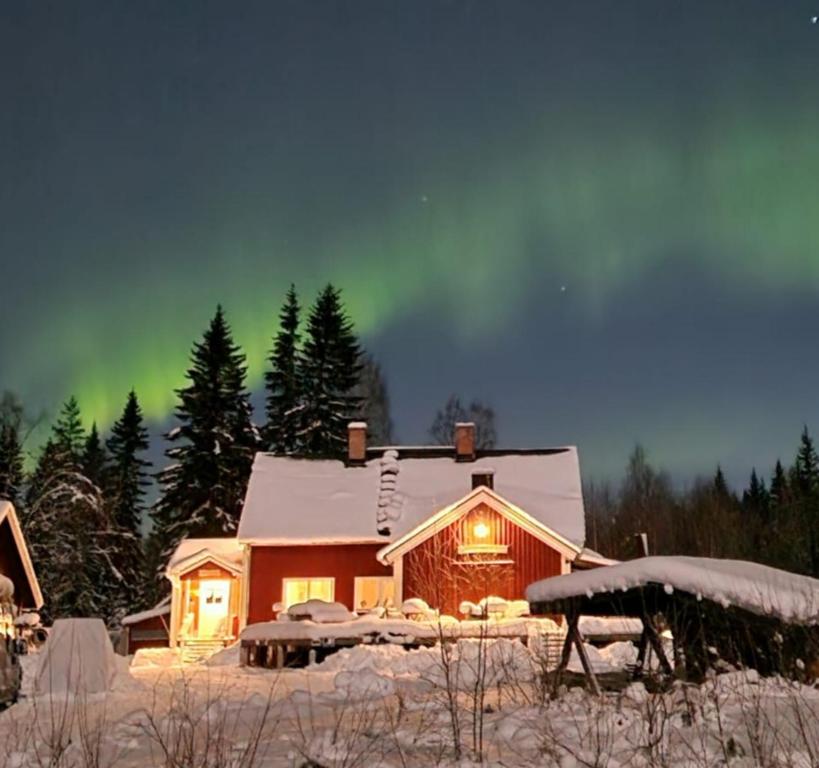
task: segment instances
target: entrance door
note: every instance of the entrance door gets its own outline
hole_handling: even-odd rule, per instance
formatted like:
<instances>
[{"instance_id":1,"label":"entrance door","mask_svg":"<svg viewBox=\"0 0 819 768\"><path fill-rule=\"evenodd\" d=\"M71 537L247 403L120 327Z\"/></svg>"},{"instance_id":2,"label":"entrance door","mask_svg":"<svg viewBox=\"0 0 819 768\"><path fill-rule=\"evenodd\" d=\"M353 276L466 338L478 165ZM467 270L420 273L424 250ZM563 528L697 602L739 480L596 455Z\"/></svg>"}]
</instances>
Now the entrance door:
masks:
<instances>
[{"instance_id":1,"label":"entrance door","mask_svg":"<svg viewBox=\"0 0 819 768\"><path fill-rule=\"evenodd\" d=\"M200 581L199 600L199 614L198 637L213 637L227 635L228 627L229 600L230 588L230 579L209 579Z\"/></svg>"}]
</instances>

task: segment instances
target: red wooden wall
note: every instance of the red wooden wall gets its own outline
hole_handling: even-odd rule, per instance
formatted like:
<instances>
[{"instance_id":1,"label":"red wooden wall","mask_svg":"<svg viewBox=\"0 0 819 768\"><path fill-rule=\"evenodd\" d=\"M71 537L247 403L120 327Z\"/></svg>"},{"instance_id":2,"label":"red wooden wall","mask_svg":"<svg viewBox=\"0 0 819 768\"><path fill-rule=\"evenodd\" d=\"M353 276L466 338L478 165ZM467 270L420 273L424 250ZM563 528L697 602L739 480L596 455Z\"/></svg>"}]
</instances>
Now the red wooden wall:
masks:
<instances>
[{"instance_id":1,"label":"red wooden wall","mask_svg":"<svg viewBox=\"0 0 819 768\"><path fill-rule=\"evenodd\" d=\"M168 624L170 620L170 613L162 616L151 617L130 625L126 628L128 635L127 654L132 654L143 648L169 647ZM150 639L147 637L150 632Z\"/></svg>"},{"instance_id":2,"label":"red wooden wall","mask_svg":"<svg viewBox=\"0 0 819 768\"><path fill-rule=\"evenodd\" d=\"M383 544L368 544L276 546L253 546L251 550L250 565L248 624L272 620L275 616L272 608L273 604L282 600L282 579L287 578L312 578L335 577L335 600L352 608L354 599L354 578L362 576L392 576L392 568L378 562L376 554Z\"/></svg>"},{"instance_id":3,"label":"red wooden wall","mask_svg":"<svg viewBox=\"0 0 819 768\"><path fill-rule=\"evenodd\" d=\"M495 595L508 599L524 599L526 587L534 581L561 573L561 554L514 524L509 519L489 508L484 507L473 511L403 555L403 598L418 597L445 613L457 616L459 603L465 599L476 603L483 597ZM479 555L458 554L458 545L476 543L470 533L477 516L488 525L491 540L485 543L507 544L507 553Z\"/></svg>"},{"instance_id":4,"label":"red wooden wall","mask_svg":"<svg viewBox=\"0 0 819 768\"><path fill-rule=\"evenodd\" d=\"M22 559L16 545L9 520L5 519L0 525L0 573L8 577L14 583L14 603L23 608L35 608L34 599L24 568Z\"/></svg>"}]
</instances>

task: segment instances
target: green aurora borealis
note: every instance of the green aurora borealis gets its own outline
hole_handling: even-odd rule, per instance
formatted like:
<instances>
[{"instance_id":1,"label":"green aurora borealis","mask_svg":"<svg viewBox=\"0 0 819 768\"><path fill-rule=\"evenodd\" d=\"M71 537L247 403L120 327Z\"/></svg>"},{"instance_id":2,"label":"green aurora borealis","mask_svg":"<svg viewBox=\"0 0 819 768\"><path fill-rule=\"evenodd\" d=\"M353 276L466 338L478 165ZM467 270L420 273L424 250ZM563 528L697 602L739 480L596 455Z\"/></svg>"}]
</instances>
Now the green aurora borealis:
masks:
<instances>
[{"instance_id":1,"label":"green aurora borealis","mask_svg":"<svg viewBox=\"0 0 819 768\"><path fill-rule=\"evenodd\" d=\"M810 64L819 65L819 28L810 24L809 5L730 4L712 11L703 3L652 14L645 4L596 3L561 17L560 4L549 4L547 42L530 30L538 3L510 4L499 30L477 33L502 12L488 3L444 4L407 24L408 6L393 14L366 3L354 14L308 15L285 2L291 22L268 49L249 28L275 22L257 5L223 29L211 25L218 6L170 11L152 4L132 35L147 35L154 24L164 31L145 64L120 44L129 20L109 13L98 22L23 16L9 56L21 56L23 81L11 94L17 117L1 130L0 157L12 171L1 184L0 256L5 281L0 341L0 387L18 391L31 407L51 410L69 393L77 393L86 416L108 425L134 385L149 418L160 423L170 415L192 343L220 301L248 358L250 386L259 386L281 296L292 280L306 301L327 280L340 284L357 328L380 357L394 358L389 337L405 327L428 328L432 346L442 327L447 345L475 358L490 345L495 369L540 371L575 363L499 354L507 336L548 331L566 335L580 328L603 348L623 341L607 335L611 312L637 296L657 297L657 275L686 274L678 290L726 297L726 305L777 312L804 306L806 335L819 305L819 97ZM749 435L733 433L739 410L723 427L696 402L677 401L678 419L665 423L678 440L659 454L689 470L708 469L724 450L739 468L791 447L776 443L758 455L741 449ZM634 424L631 394L623 393L620 421L611 412L597 420L601 431L629 429L619 441L579 424L579 436L604 471L623 462L622 448L638 437L662 442L656 423ZM784 436L811 419L819 432L818 394L810 401L790 404ZM424 369L410 360L386 371L406 396ZM436 407L419 401L397 416L400 435L419 438L415 414ZM776 410L750 382L737 399L743 412ZM483 379L477 394L502 402L505 377L496 372ZM77 46L107 34L95 56L71 55ZM308 32L327 46L312 57L300 50ZM568 408L575 419L598 406L590 395ZM510 442L532 440L535 432L517 432L501 431ZM463 383L437 382L437 401ZM656 326L688 320L664 316L660 298ZM191 34L184 28L191 15L202 17ZM39 23L51 31L32 44ZM145 82L161 70L168 82ZM339 25L353 42L336 39ZM49 44L50 61L36 59ZM453 47L463 47L452 69ZM374 40L373 25L388 31Z\"/></svg>"}]
</instances>

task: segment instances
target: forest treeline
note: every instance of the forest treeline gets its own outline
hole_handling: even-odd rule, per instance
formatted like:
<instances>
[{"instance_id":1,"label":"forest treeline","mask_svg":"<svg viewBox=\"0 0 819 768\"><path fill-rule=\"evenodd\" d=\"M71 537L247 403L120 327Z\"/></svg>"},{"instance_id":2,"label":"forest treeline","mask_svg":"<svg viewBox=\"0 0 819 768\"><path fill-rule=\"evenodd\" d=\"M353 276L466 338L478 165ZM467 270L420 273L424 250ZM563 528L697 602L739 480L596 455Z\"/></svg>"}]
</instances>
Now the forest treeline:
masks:
<instances>
[{"instance_id":1,"label":"forest treeline","mask_svg":"<svg viewBox=\"0 0 819 768\"><path fill-rule=\"evenodd\" d=\"M164 434L166 463L155 469L146 459L150 439L136 391L128 392L122 413L105 436L93 424L85 430L78 401L72 395L63 405L29 471L24 460L25 440L30 428L21 401L7 392L0 401L0 499L10 499L17 508L46 600L46 616L101 616L114 625L127 613L152 605L168 587L162 575L169 556L182 538L230 535L236 530L253 458L257 451L326 458L342 456L346 447L346 424L351 420L366 420L371 445L390 445L394 437L386 383L379 364L362 349L337 289L328 284L318 295L304 317L295 286L291 286L281 307L265 374L264 412L254 414L246 384L246 357L234 340L225 312L219 306L201 339L193 345L184 386L178 390L173 428ZM434 442L450 443L455 421L477 419L483 446L491 446L495 441L494 412L478 401L465 406L454 394L434 417L429 435ZM146 494L154 479L158 485L158 500L149 506Z\"/></svg>"},{"instance_id":2,"label":"forest treeline","mask_svg":"<svg viewBox=\"0 0 819 768\"><path fill-rule=\"evenodd\" d=\"M751 560L792 571L819 577L819 462L813 440L806 426L802 432L792 461L785 465L778 460L768 479L752 470L746 487L739 494L729 488L719 466L712 478L698 479L687 488L677 489L669 473L652 467L642 446L636 446L629 459L624 476L619 483L588 483L584 488L587 545L605 555L619 559L628 559L643 553L639 535L645 533L650 554L671 554Z\"/></svg>"}]
</instances>

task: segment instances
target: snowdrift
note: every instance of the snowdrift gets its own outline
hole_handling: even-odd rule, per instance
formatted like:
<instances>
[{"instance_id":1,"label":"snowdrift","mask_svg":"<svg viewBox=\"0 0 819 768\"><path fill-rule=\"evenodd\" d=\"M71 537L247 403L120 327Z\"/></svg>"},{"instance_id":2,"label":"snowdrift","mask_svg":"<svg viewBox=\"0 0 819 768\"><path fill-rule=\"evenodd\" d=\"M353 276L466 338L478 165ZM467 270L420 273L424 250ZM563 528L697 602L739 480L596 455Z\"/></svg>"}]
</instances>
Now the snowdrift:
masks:
<instances>
[{"instance_id":1,"label":"snowdrift","mask_svg":"<svg viewBox=\"0 0 819 768\"><path fill-rule=\"evenodd\" d=\"M36 695L63 693L82 695L107 692L112 689L117 670L116 658L104 623L99 619L66 619L55 621L41 655L34 687Z\"/></svg>"}]
</instances>

